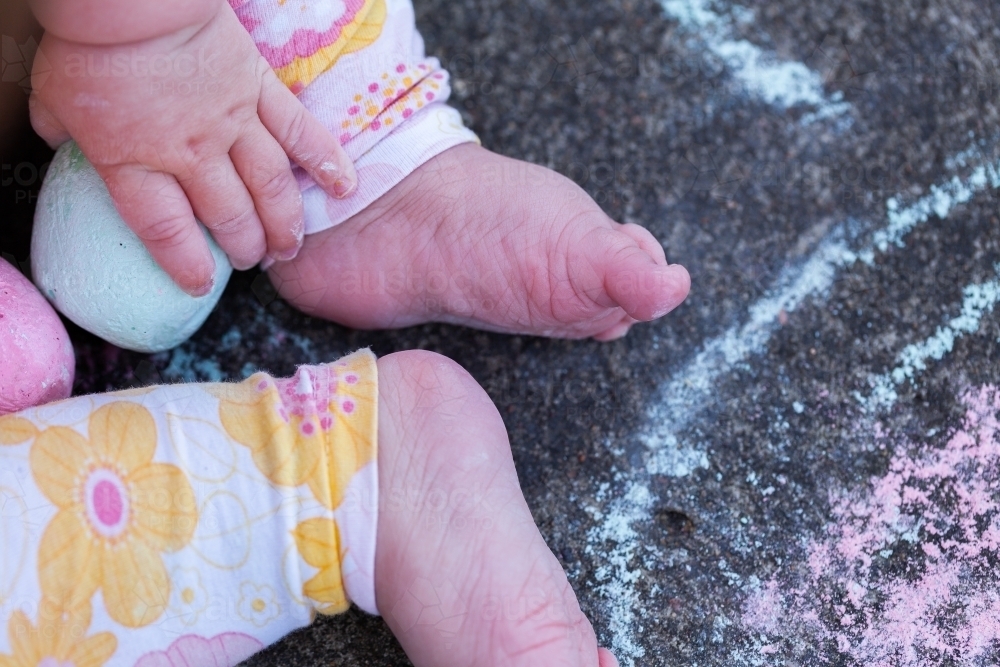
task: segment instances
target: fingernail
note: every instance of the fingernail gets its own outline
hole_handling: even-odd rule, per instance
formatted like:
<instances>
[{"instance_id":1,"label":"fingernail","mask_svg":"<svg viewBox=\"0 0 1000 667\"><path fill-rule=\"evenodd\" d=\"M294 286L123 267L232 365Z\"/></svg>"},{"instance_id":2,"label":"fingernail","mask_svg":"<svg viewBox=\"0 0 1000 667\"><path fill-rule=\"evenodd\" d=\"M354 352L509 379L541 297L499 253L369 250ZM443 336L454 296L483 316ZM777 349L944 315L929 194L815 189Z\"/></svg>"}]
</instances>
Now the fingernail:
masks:
<instances>
[{"instance_id":1,"label":"fingernail","mask_svg":"<svg viewBox=\"0 0 1000 667\"><path fill-rule=\"evenodd\" d=\"M269 258L276 262L280 262L291 261L297 257L301 249L301 244L290 250L282 252L270 253Z\"/></svg>"},{"instance_id":2,"label":"fingernail","mask_svg":"<svg viewBox=\"0 0 1000 667\"><path fill-rule=\"evenodd\" d=\"M357 186L356 182L348 181L344 179L338 179L334 184L334 191L336 196L341 199L345 198L355 191Z\"/></svg>"},{"instance_id":3,"label":"fingernail","mask_svg":"<svg viewBox=\"0 0 1000 667\"><path fill-rule=\"evenodd\" d=\"M213 290L215 283L214 277L209 279L209 281L203 285L190 291L189 294L194 297L198 298L203 297L207 295Z\"/></svg>"}]
</instances>

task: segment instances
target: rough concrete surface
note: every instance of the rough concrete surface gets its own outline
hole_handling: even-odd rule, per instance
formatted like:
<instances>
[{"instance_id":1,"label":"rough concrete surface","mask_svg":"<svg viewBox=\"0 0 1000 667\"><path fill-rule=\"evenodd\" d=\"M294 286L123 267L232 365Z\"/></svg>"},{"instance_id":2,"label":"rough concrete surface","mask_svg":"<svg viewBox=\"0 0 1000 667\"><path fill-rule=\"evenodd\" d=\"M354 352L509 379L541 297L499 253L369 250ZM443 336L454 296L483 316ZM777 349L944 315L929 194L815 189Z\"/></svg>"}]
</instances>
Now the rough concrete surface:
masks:
<instances>
[{"instance_id":1,"label":"rough concrete surface","mask_svg":"<svg viewBox=\"0 0 1000 667\"><path fill-rule=\"evenodd\" d=\"M551 167L574 178L616 219L644 224L693 275L692 297L677 312L612 344L509 337L437 324L394 332L355 332L301 315L279 300L258 273L239 274L202 332L173 353L148 356L119 351L75 329L79 393L158 381L241 378L258 367L281 373L370 344L379 355L412 348L433 349L462 363L491 394L507 424L522 485L543 534L565 568L600 637L626 665L985 665L1000 662L1000 551L999 314L1000 238L996 189L1000 184L1000 5L976 0L709 3L690 0L626 0L580 3L563 0L416 0L426 42L456 76L453 102L491 150ZM247 663L256 666L408 664L382 621L352 612L296 634ZM4 155L2 251L24 259L37 169L49 158L27 130L20 147Z\"/></svg>"}]
</instances>

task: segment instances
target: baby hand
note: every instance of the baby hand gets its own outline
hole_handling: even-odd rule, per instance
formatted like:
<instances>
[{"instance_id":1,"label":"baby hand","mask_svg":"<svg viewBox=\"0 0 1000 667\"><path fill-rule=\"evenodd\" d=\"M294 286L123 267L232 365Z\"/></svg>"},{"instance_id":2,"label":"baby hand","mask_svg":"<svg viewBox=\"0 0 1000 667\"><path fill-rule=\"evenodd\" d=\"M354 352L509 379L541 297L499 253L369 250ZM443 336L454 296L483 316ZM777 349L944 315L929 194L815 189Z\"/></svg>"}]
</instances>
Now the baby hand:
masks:
<instances>
[{"instance_id":1,"label":"baby hand","mask_svg":"<svg viewBox=\"0 0 1000 667\"><path fill-rule=\"evenodd\" d=\"M159 263L183 290L197 296L211 290L214 262L195 218L203 222L237 269L248 269L267 256L279 261L294 258L303 241L303 204L288 158L299 164L329 194L342 199L354 190L357 177L353 165L339 143L276 77L227 3L221 2L209 19L163 35L123 44L85 44L47 33L40 47L30 105L34 128L53 147L73 137L105 181L121 215Z\"/></svg>"}]
</instances>

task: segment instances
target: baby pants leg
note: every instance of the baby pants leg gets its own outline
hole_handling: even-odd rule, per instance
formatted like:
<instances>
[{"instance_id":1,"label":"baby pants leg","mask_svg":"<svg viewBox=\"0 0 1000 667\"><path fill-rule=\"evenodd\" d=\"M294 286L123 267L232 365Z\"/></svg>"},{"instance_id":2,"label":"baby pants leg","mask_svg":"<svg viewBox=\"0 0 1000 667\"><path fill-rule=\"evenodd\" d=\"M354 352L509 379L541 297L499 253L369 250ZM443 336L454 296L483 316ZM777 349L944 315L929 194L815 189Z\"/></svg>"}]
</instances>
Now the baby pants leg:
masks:
<instances>
[{"instance_id":1,"label":"baby pants leg","mask_svg":"<svg viewBox=\"0 0 1000 667\"><path fill-rule=\"evenodd\" d=\"M436 58L426 58L423 40L416 28L412 0L310 0L306 2L285 2L281 0L230 0L231 5L268 62L299 99L339 139L358 170L358 191L343 200L328 197L302 170L296 170L305 203L305 230L308 235L335 226L363 210L431 158L458 144L478 141L476 135L464 127L459 113L445 104L450 94L449 77Z\"/></svg>"},{"instance_id":2,"label":"baby pants leg","mask_svg":"<svg viewBox=\"0 0 1000 667\"><path fill-rule=\"evenodd\" d=\"M331 364L300 367L292 379L275 379L262 372L239 384L174 385L75 398L0 418L0 621L0 667L56 667L234 665L321 614L342 613L351 602L375 614L374 564L377 517L377 375L374 355L363 350Z\"/></svg>"}]
</instances>

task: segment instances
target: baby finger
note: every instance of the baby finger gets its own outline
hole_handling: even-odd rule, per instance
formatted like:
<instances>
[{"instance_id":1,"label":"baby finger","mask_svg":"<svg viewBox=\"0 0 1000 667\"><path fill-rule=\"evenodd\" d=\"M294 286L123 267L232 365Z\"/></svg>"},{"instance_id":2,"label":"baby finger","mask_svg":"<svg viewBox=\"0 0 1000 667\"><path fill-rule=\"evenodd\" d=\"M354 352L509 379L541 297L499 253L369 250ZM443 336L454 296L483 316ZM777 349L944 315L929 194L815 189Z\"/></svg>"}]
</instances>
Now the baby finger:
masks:
<instances>
[{"instance_id":1,"label":"baby finger","mask_svg":"<svg viewBox=\"0 0 1000 667\"><path fill-rule=\"evenodd\" d=\"M252 197L228 155L224 155L206 164L199 165L191 177L186 179L182 184L189 197L195 213L229 257L236 270L245 270L254 266L262 260L266 251L265 234Z\"/></svg>"},{"instance_id":2,"label":"baby finger","mask_svg":"<svg viewBox=\"0 0 1000 667\"><path fill-rule=\"evenodd\" d=\"M137 164L111 167L98 167L98 171L106 183L115 205L125 222L136 234L156 261L171 277L179 287L192 296L204 296L212 290L215 264L206 240L196 221L187 196L173 175L162 172L149 171Z\"/></svg>"},{"instance_id":3,"label":"baby finger","mask_svg":"<svg viewBox=\"0 0 1000 667\"><path fill-rule=\"evenodd\" d=\"M297 183L292 173L288 159L279 143L261 126L258 131L246 134L235 143L230 152L234 164L252 196L266 236L267 256L276 261L288 261L297 255L303 241L304 225L302 197Z\"/></svg>"},{"instance_id":4,"label":"baby finger","mask_svg":"<svg viewBox=\"0 0 1000 667\"><path fill-rule=\"evenodd\" d=\"M294 162L301 166L325 192L338 199L342 199L353 193L357 186L357 176L353 163L336 137L321 124L281 82L273 72L269 72L264 82L259 108L259 115L264 125Z\"/></svg>"}]
</instances>

